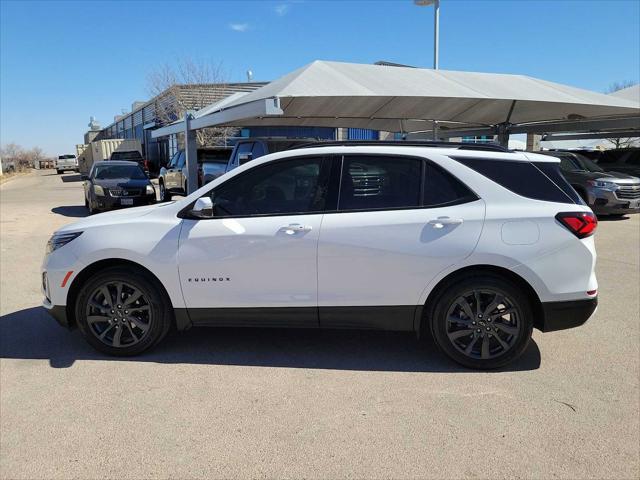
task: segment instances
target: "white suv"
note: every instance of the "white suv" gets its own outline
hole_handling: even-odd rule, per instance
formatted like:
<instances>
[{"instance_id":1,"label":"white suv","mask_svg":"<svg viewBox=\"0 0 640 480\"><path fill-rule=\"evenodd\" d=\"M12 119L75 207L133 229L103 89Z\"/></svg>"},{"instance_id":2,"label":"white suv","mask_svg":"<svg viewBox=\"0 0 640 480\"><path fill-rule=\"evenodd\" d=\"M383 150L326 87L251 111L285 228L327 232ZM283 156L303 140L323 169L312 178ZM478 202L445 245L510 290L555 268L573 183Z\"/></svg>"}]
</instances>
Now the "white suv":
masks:
<instances>
[{"instance_id":1,"label":"white suv","mask_svg":"<svg viewBox=\"0 0 640 480\"><path fill-rule=\"evenodd\" d=\"M62 325L78 327L90 345L113 355L135 355L157 344L173 325L180 331L193 326L313 327L399 330L432 335L437 345L455 361L473 368L495 368L514 360L526 349L534 326L544 332L583 325L597 307L594 244L595 216L559 173L557 158L469 146L363 145L335 144L296 149L268 155L227 173L180 201L101 214L64 227L51 237L42 270L44 306Z\"/></svg>"}]
</instances>

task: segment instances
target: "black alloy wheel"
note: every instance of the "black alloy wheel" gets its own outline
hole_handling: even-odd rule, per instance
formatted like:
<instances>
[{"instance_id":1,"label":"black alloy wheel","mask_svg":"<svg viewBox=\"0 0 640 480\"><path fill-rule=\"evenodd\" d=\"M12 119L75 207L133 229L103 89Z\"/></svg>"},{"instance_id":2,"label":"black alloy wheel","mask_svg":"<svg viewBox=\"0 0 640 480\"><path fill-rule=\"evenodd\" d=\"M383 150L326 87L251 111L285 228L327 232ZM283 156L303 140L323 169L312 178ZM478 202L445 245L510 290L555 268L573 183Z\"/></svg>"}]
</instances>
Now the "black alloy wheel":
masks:
<instances>
[{"instance_id":1,"label":"black alloy wheel","mask_svg":"<svg viewBox=\"0 0 640 480\"><path fill-rule=\"evenodd\" d=\"M496 276L489 275L468 278L448 288L439 296L431 317L431 330L436 343L446 354L459 363L471 368L486 369L497 368L514 360L524 352L531 337L533 325L533 315L530 300L525 293L508 281Z\"/></svg>"},{"instance_id":2,"label":"black alloy wheel","mask_svg":"<svg viewBox=\"0 0 640 480\"><path fill-rule=\"evenodd\" d=\"M98 273L87 281L81 289L76 302L76 318L81 331L86 340L95 348L105 353L122 356L138 354L156 344L166 335L173 320L171 303L159 282L146 272L123 267L112 267Z\"/></svg>"}]
</instances>

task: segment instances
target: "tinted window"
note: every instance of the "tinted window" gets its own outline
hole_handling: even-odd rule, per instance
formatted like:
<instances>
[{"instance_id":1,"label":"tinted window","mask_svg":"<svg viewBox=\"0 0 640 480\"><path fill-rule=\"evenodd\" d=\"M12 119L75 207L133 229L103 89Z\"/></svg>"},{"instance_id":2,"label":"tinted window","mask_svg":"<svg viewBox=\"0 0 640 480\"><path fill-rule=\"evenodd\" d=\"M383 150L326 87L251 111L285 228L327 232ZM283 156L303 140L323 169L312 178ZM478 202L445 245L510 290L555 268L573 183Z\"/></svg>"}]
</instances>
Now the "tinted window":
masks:
<instances>
[{"instance_id":1,"label":"tinted window","mask_svg":"<svg viewBox=\"0 0 640 480\"><path fill-rule=\"evenodd\" d=\"M261 142L255 142L252 149L252 158L255 159L265 155L266 153L264 147Z\"/></svg>"},{"instance_id":2,"label":"tinted window","mask_svg":"<svg viewBox=\"0 0 640 480\"><path fill-rule=\"evenodd\" d=\"M582 198L567 181L560 171L557 164L544 162L536 162L534 165L558 187L576 204L585 204ZM566 203L566 199L562 201Z\"/></svg>"},{"instance_id":3,"label":"tinted window","mask_svg":"<svg viewBox=\"0 0 640 480\"><path fill-rule=\"evenodd\" d=\"M569 172L583 169L573 161L573 159L567 156L559 156L560 162L560 166L561 170Z\"/></svg>"},{"instance_id":4,"label":"tinted window","mask_svg":"<svg viewBox=\"0 0 640 480\"><path fill-rule=\"evenodd\" d=\"M241 165L247 162L249 160L239 158L245 154L250 154L250 158L251 160L251 155L253 144L253 142L249 142L247 143L243 143L239 145L238 150L237 158L236 160L239 165Z\"/></svg>"},{"instance_id":5,"label":"tinted window","mask_svg":"<svg viewBox=\"0 0 640 480\"><path fill-rule=\"evenodd\" d=\"M198 152L198 161L202 163L209 162L217 162L227 164L231 151L229 150L202 150Z\"/></svg>"},{"instance_id":6,"label":"tinted window","mask_svg":"<svg viewBox=\"0 0 640 480\"><path fill-rule=\"evenodd\" d=\"M540 162L535 165L529 162L506 160L497 160L482 158L451 157L471 168L504 187L521 196L538 200L562 203L582 203L579 197L566 181L559 171L559 166L555 163Z\"/></svg>"},{"instance_id":7,"label":"tinted window","mask_svg":"<svg viewBox=\"0 0 640 480\"><path fill-rule=\"evenodd\" d=\"M176 166L181 152L179 151L177 152L176 152L170 161L168 167L171 168L175 168Z\"/></svg>"},{"instance_id":8,"label":"tinted window","mask_svg":"<svg viewBox=\"0 0 640 480\"><path fill-rule=\"evenodd\" d=\"M75 155L62 155L58 156L58 159L62 160L67 159L74 159L76 158Z\"/></svg>"},{"instance_id":9,"label":"tinted window","mask_svg":"<svg viewBox=\"0 0 640 480\"><path fill-rule=\"evenodd\" d=\"M139 166L135 165L110 165L112 166L104 165L102 166L96 167L94 179L126 179L124 178L140 180L148 178Z\"/></svg>"},{"instance_id":10,"label":"tinted window","mask_svg":"<svg viewBox=\"0 0 640 480\"><path fill-rule=\"evenodd\" d=\"M342 210L363 210L372 209L416 207L420 206L421 160L411 158L348 156L344 158L338 208Z\"/></svg>"},{"instance_id":11,"label":"tinted window","mask_svg":"<svg viewBox=\"0 0 640 480\"><path fill-rule=\"evenodd\" d=\"M182 168L185 166L186 160L186 156L184 151L181 151L177 160L177 164L176 167L178 168Z\"/></svg>"},{"instance_id":12,"label":"tinted window","mask_svg":"<svg viewBox=\"0 0 640 480\"><path fill-rule=\"evenodd\" d=\"M586 156L579 154L575 154L576 160L585 170L592 172L603 172L605 171L594 162Z\"/></svg>"},{"instance_id":13,"label":"tinted window","mask_svg":"<svg viewBox=\"0 0 640 480\"><path fill-rule=\"evenodd\" d=\"M305 158L272 163L252 169L231 180L226 182L211 193L212 200L216 209L216 216L239 216L273 214L305 213L322 211L324 207L324 189L318 187L319 176L322 160L318 158Z\"/></svg>"},{"instance_id":14,"label":"tinted window","mask_svg":"<svg viewBox=\"0 0 640 480\"><path fill-rule=\"evenodd\" d=\"M137 151L129 151L127 152L113 152L111 156L111 160L116 160L137 161L142 159L141 154Z\"/></svg>"},{"instance_id":15,"label":"tinted window","mask_svg":"<svg viewBox=\"0 0 640 480\"><path fill-rule=\"evenodd\" d=\"M440 167L427 163L426 165L424 195L424 206L433 207L450 205L462 203L477 199L477 196L458 180Z\"/></svg>"}]
</instances>

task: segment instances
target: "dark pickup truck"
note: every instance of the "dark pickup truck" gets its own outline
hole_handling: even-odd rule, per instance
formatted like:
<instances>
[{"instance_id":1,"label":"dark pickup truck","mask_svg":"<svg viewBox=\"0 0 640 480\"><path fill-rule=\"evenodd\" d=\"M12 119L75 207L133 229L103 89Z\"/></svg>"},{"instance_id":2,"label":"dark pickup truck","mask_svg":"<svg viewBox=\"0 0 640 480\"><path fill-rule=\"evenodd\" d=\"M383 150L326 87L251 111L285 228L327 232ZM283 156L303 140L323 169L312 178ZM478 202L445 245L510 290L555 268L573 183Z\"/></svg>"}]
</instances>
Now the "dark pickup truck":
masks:
<instances>
[{"instance_id":1,"label":"dark pickup truck","mask_svg":"<svg viewBox=\"0 0 640 480\"><path fill-rule=\"evenodd\" d=\"M302 145L317 142L317 139L301 138L290 139L286 138L246 138L238 141L235 146L227 165L226 171L229 171L242 165L252 160L268 154L292 149Z\"/></svg>"}]
</instances>

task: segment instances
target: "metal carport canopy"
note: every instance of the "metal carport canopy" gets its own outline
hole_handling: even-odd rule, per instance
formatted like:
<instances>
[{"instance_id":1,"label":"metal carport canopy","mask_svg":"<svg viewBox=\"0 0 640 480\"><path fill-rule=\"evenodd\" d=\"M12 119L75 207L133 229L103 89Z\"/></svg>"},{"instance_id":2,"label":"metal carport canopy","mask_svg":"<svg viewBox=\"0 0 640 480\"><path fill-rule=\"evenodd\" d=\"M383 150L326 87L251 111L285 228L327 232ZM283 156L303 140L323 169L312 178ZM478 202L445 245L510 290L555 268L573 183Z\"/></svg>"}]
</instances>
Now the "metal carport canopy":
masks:
<instances>
[{"instance_id":1,"label":"metal carport canopy","mask_svg":"<svg viewBox=\"0 0 640 480\"><path fill-rule=\"evenodd\" d=\"M438 121L440 128L459 129L505 126L509 128L534 122L565 121L636 116L640 114L640 106L635 101L519 75L450 71L320 61L315 61L252 92L219 102L198 112L190 123L190 129L219 126L315 126L368 128L376 130L412 132L430 130L434 121ZM152 132L154 137L184 131L184 121Z\"/></svg>"}]
</instances>

